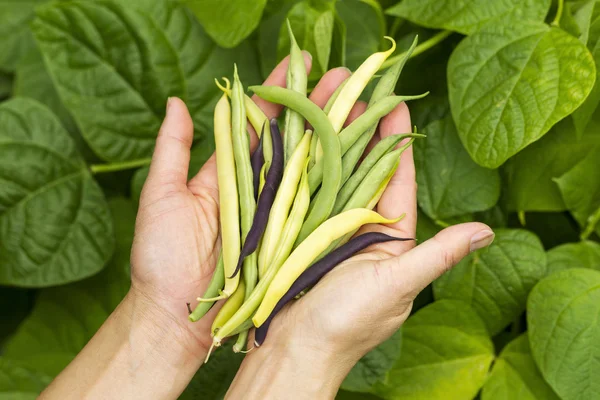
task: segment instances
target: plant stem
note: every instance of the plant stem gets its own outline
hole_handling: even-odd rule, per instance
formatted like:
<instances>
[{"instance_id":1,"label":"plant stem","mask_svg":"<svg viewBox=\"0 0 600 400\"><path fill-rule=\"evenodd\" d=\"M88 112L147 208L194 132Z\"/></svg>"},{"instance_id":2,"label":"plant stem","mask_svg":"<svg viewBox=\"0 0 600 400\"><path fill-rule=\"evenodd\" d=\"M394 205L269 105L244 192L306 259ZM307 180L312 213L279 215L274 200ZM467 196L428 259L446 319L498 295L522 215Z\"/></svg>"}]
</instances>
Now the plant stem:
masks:
<instances>
[{"instance_id":1,"label":"plant stem","mask_svg":"<svg viewBox=\"0 0 600 400\"><path fill-rule=\"evenodd\" d=\"M116 163L100 164L91 165L90 169L93 174L105 173L121 171L134 168L145 166L150 164L151 160L149 157L144 159L140 159Z\"/></svg>"},{"instance_id":2,"label":"plant stem","mask_svg":"<svg viewBox=\"0 0 600 400\"><path fill-rule=\"evenodd\" d=\"M559 27L560 25L560 21L563 13L564 5L564 0L558 0L558 2L557 11L554 19L551 24L553 26Z\"/></svg>"},{"instance_id":3,"label":"plant stem","mask_svg":"<svg viewBox=\"0 0 600 400\"><path fill-rule=\"evenodd\" d=\"M447 30L438 33L429 39L415 47L415 48L411 56L411 58L423 53L441 42L451 35L454 32ZM406 52L404 52L392 57L385 61L379 71L389 68L405 56Z\"/></svg>"},{"instance_id":4,"label":"plant stem","mask_svg":"<svg viewBox=\"0 0 600 400\"><path fill-rule=\"evenodd\" d=\"M580 236L581 240L587 240L590 235L594 232L596 226L600 220L600 208L598 208L588 219L588 223L585 230L582 232Z\"/></svg>"}]
</instances>

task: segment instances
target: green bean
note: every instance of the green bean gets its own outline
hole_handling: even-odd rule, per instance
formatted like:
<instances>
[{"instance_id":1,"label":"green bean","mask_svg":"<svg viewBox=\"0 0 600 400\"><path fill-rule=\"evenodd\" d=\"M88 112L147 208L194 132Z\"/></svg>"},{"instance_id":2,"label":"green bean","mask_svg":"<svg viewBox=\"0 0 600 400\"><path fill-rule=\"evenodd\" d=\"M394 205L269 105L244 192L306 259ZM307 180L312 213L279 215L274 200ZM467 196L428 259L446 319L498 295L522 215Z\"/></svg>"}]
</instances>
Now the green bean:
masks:
<instances>
[{"instance_id":1,"label":"green bean","mask_svg":"<svg viewBox=\"0 0 600 400\"><path fill-rule=\"evenodd\" d=\"M365 209L352 209L327 220L312 232L291 254L280 268L270 285L260 305L253 318L254 325L259 327L268 317L279 300L287 291L300 274L313 263L314 259L335 240L349 232L365 224L372 223L394 223L400 219L386 219L373 211Z\"/></svg>"},{"instance_id":2,"label":"green bean","mask_svg":"<svg viewBox=\"0 0 600 400\"><path fill-rule=\"evenodd\" d=\"M220 330L213 338L213 345L218 347L224 338L230 336L239 331L239 326L252 317L252 315L259 306L270 284L280 267L288 257L294 242L300 230L310 202L310 195L308 186L307 171L305 167L294 203L291 210L282 234L281 244L273 262L254 290L251 295L240 308Z\"/></svg>"},{"instance_id":3,"label":"green bean","mask_svg":"<svg viewBox=\"0 0 600 400\"><path fill-rule=\"evenodd\" d=\"M391 41L392 45L388 51L374 53L365 60L350 77L342 89L327 115L336 133L340 132L352 108L367 85L386 59L396 50L396 44L393 38L385 36L385 38ZM321 148L317 144L316 160L318 161L321 157Z\"/></svg>"},{"instance_id":4,"label":"green bean","mask_svg":"<svg viewBox=\"0 0 600 400\"><path fill-rule=\"evenodd\" d=\"M339 137L342 157L360 137L366 131L373 125L377 126L379 120L383 117L388 114L402 102L422 98L428 94L428 92L424 94L415 96L389 96L379 101L360 116L347 127L340 132ZM315 165L310 171L309 177L309 181L311 188L311 194L314 194L322 179L323 173L323 165L322 160L318 160ZM344 175L345 171L343 165L342 174L342 182L346 181L348 177ZM354 164L351 168L354 169Z\"/></svg>"},{"instance_id":5,"label":"green bean","mask_svg":"<svg viewBox=\"0 0 600 400\"><path fill-rule=\"evenodd\" d=\"M249 318L241 324L235 329L231 332L229 336L232 336L237 335L254 327L254 325L251 319L252 318ZM241 351L243 349L239 347L236 351L235 344L233 349L236 353Z\"/></svg>"},{"instance_id":6,"label":"green bean","mask_svg":"<svg viewBox=\"0 0 600 400\"><path fill-rule=\"evenodd\" d=\"M211 329L211 334L216 333L235 313L240 307L244 300L245 286L244 282L240 282L235 292L229 297L226 300L222 307L217 314L212 324Z\"/></svg>"},{"instance_id":7,"label":"green bean","mask_svg":"<svg viewBox=\"0 0 600 400\"><path fill-rule=\"evenodd\" d=\"M405 138L412 138L409 143L400 148L401 152L410 146L415 137L422 137L425 135L413 134L406 134L404 135L396 135L390 136L380 141L367 155L356 170L341 188L336 201L332 215L336 215L337 213L341 212L345 205L351 197L358 194L357 191L359 186L380 160L386 154ZM363 207L364 205L358 206Z\"/></svg>"},{"instance_id":8,"label":"green bean","mask_svg":"<svg viewBox=\"0 0 600 400\"><path fill-rule=\"evenodd\" d=\"M260 279L265 274L266 270L273 260L277 248L280 240L282 231L295 197L296 193L307 159L312 133L312 131L308 130L293 153L284 171L283 177L272 207L270 211L267 226L263 238L259 254L258 270Z\"/></svg>"},{"instance_id":9,"label":"green bean","mask_svg":"<svg viewBox=\"0 0 600 400\"><path fill-rule=\"evenodd\" d=\"M308 167L310 171L310 169L313 168L316 162L316 148L318 141L318 135L314 135L311 137L310 150L309 152L310 158Z\"/></svg>"},{"instance_id":10,"label":"green bean","mask_svg":"<svg viewBox=\"0 0 600 400\"><path fill-rule=\"evenodd\" d=\"M311 212L308 216L297 239L297 244L305 238L325 220L331 212L340 186L341 176L341 153L339 140L332 126L324 112L307 98L293 91L273 86L268 87L262 86L249 87L259 96L265 99L291 108L303 115L308 122L313 126L314 131L318 134L324 150L324 167L327 172L323 178L319 197Z\"/></svg>"},{"instance_id":11,"label":"green bean","mask_svg":"<svg viewBox=\"0 0 600 400\"><path fill-rule=\"evenodd\" d=\"M223 288L225 280L223 257L222 249L221 251L214 272L208 287L204 293L203 298L209 298L216 297ZM213 306L215 302L200 302L188 317L191 322L195 322L202 318Z\"/></svg>"},{"instance_id":12,"label":"green bean","mask_svg":"<svg viewBox=\"0 0 600 400\"><path fill-rule=\"evenodd\" d=\"M289 20L287 20L287 26L290 39L290 55L286 79L287 88L306 96L307 92L307 74L303 54L299 47L293 34ZM285 165L291 157L295 149L301 141L304 134L304 128L305 122L302 115L291 109L287 109L285 114L284 135L284 159Z\"/></svg>"},{"instance_id":13,"label":"green bean","mask_svg":"<svg viewBox=\"0 0 600 400\"><path fill-rule=\"evenodd\" d=\"M244 94L244 104L246 109L247 117L254 130L260 139L262 133L267 133L263 141L263 150L265 161L272 161L272 146L269 122L267 117L257 104L248 96ZM223 79L227 84L226 88L217 82L217 86L231 98L231 90L229 86L229 80L224 77ZM263 132L263 124L265 129Z\"/></svg>"},{"instance_id":14,"label":"green bean","mask_svg":"<svg viewBox=\"0 0 600 400\"><path fill-rule=\"evenodd\" d=\"M214 121L215 144L217 159L217 171L219 191L220 219L225 279L225 286L219 298L226 298L235 292L239 282L239 274L229 279L235 270L241 249L239 218L239 206L235 162L232 138L231 109L226 94L222 95L215 108ZM209 301L209 299L199 299L199 301Z\"/></svg>"},{"instance_id":15,"label":"green bean","mask_svg":"<svg viewBox=\"0 0 600 400\"><path fill-rule=\"evenodd\" d=\"M371 108L378 102L393 93L400 75L406 63L412 54L417 44L418 40L416 36L411 46L406 52L404 57L386 71L377 84L372 94L368 104L367 109ZM373 124L369 129L365 131L345 153L342 161L344 168L342 179L342 183L345 183L348 178L363 155L368 144L375 133L377 128L377 124Z\"/></svg>"},{"instance_id":16,"label":"green bean","mask_svg":"<svg viewBox=\"0 0 600 400\"><path fill-rule=\"evenodd\" d=\"M348 77L339 85L328 100L324 108L323 107L323 111L327 114L329 113L333 105L336 101L339 96L340 93L344 87L347 83L350 77Z\"/></svg>"}]
</instances>

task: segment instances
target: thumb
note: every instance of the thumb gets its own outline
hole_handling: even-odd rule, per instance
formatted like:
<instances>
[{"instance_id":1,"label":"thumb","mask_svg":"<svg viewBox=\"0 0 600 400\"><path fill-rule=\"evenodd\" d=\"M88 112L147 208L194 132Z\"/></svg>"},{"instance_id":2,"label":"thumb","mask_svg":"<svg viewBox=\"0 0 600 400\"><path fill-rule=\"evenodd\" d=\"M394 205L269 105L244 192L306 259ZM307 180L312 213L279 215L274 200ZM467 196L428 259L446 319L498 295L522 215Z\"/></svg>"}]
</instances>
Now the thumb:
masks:
<instances>
[{"instance_id":1,"label":"thumb","mask_svg":"<svg viewBox=\"0 0 600 400\"><path fill-rule=\"evenodd\" d=\"M471 252L490 245L494 239L494 234L489 226L475 222L456 225L446 228L430 239L400 256L381 261L381 268L390 269L389 274L392 278L390 283L397 287L400 283L404 289L403 294L413 298L428 285L444 273L449 270Z\"/></svg>"}]
</instances>

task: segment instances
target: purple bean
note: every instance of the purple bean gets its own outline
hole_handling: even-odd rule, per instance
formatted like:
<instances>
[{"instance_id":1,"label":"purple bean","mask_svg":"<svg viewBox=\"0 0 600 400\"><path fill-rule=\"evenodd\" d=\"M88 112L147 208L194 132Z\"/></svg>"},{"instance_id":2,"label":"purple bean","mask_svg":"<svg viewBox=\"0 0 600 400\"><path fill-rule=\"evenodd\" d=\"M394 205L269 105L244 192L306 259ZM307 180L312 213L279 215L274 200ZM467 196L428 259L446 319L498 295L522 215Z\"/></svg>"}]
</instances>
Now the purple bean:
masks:
<instances>
[{"instance_id":1,"label":"purple bean","mask_svg":"<svg viewBox=\"0 0 600 400\"><path fill-rule=\"evenodd\" d=\"M257 249L260 239L265 231L269 216L270 211L283 176L284 160L283 147L281 135L278 127L276 119L271 119L270 126L273 150L273 157L265 179L265 184L262 191L258 197L258 201L255 215L252 224L242 248L236 269L230 278L233 278L239 271L245 258L251 254Z\"/></svg>"},{"instance_id":2,"label":"purple bean","mask_svg":"<svg viewBox=\"0 0 600 400\"><path fill-rule=\"evenodd\" d=\"M265 133L265 124L262 128L262 132L260 135L260 139L258 142L258 146L252 155L252 157L250 160L250 164L252 164L252 175L254 186L254 200L258 199L258 188L260 184L260 171L262 167L265 162L265 155L263 151L263 137Z\"/></svg>"},{"instance_id":3,"label":"purple bean","mask_svg":"<svg viewBox=\"0 0 600 400\"><path fill-rule=\"evenodd\" d=\"M279 301L269 316L261 326L256 329L255 334L255 346L260 346L266 338L269 326L275 316L289 301L293 299L304 290L314 285L325 275L342 262L346 260L362 250L374 244L392 241L403 241L416 240L411 238L397 238L383 233L375 232L371 232L359 236L352 239L348 242L330 253L315 263L301 274L286 293Z\"/></svg>"}]
</instances>

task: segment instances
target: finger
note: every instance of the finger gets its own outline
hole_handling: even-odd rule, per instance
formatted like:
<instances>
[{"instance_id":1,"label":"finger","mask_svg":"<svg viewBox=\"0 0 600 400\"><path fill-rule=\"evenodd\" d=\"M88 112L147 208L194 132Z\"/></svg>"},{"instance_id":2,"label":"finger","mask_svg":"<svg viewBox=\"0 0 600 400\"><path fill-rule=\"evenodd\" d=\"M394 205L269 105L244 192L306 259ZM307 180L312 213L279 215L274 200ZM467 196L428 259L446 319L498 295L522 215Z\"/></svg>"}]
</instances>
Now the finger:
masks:
<instances>
[{"instance_id":1,"label":"finger","mask_svg":"<svg viewBox=\"0 0 600 400\"><path fill-rule=\"evenodd\" d=\"M362 101L357 101L352 108L344 124L344 128L351 124L354 120L364 113L367 108L367 103Z\"/></svg>"},{"instance_id":2,"label":"finger","mask_svg":"<svg viewBox=\"0 0 600 400\"><path fill-rule=\"evenodd\" d=\"M331 70L324 74L308 98L321 108L324 108L327 102L332 95L341 83L348 78L351 74L350 70L344 67L339 67Z\"/></svg>"},{"instance_id":3,"label":"finger","mask_svg":"<svg viewBox=\"0 0 600 400\"><path fill-rule=\"evenodd\" d=\"M167 110L166 115L158 134L147 180L145 186L151 186L154 193L176 190L182 190L186 187L190 156L190 150L193 140L193 122L185 104L180 98L172 97L167 100Z\"/></svg>"},{"instance_id":4,"label":"finger","mask_svg":"<svg viewBox=\"0 0 600 400\"><path fill-rule=\"evenodd\" d=\"M457 225L444 229L435 236L411 250L400 256L381 261L377 264L378 272L388 273L392 277L388 280L394 287L390 288L414 298L419 292L445 272L449 270L471 252L490 245L494 238L494 233L488 226L482 223L474 222Z\"/></svg>"},{"instance_id":5,"label":"finger","mask_svg":"<svg viewBox=\"0 0 600 400\"><path fill-rule=\"evenodd\" d=\"M263 83L263 86L275 86L286 87L286 78L289 61L289 56L287 56L277 65L268 77ZM283 106L269 102L255 95L252 98L254 102L258 105L269 119L277 117L283 108ZM307 74L309 74L312 66L312 57L310 53L306 51L303 51L304 60Z\"/></svg>"}]
</instances>

